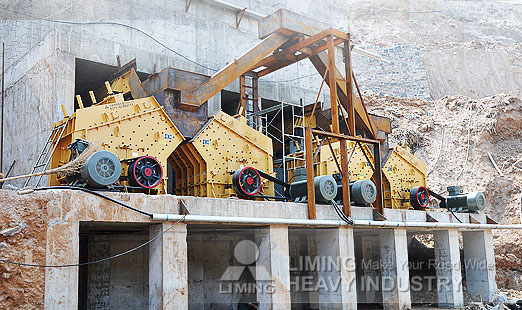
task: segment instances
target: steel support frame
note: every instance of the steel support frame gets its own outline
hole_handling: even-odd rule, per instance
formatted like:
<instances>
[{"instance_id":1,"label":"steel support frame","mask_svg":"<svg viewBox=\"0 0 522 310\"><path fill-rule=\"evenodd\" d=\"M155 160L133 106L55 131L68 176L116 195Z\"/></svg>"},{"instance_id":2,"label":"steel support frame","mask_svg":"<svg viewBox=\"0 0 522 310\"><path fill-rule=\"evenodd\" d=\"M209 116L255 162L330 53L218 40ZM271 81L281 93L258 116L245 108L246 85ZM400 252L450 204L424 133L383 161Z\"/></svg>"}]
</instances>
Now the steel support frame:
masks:
<instances>
[{"instance_id":1,"label":"steel support frame","mask_svg":"<svg viewBox=\"0 0 522 310\"><path fill-rule=\"evenodd\" d=\"M225 67L212 76L208 81L189 91L182 91L181 96L181 104L191 107L198 107L219 91L227 86L233 81L244 73L251 72L255 73L258 78L302 60L318 54L328 49L330 45L324 40L332 37L334 45L338 45L348 40L347 34L335 29L330 28L310 37L303 39L301 34L300 34L283 29L270 35L236 60Z\"/></svg>"},{"instance_id":2,"label":"steel support frame","mask_svg":"<svg viewBox=\"0 0 522 310\"><path fill-rule=\"evenodd\" d=\"M314 136L322 136L332 138L338 140L346 145L346 141L355 141L361 143L373 144L374 154L374 160L373 162L374 172L373 178L377 189L377 196L374 204L375 210L381 214L383 213L382 173L380 151L380 141L376 140L328 132L307 127L305 130L305 162L307 173L308 206L309 216L310 219L316 219L315 193L313 167L313 147L312 142ZM351 213L350 208L350 203L346 204L344 200L344 189L347 188L349 192L349 184L346 188L343 182L343 211L349 217ZM347 162L343 164L343 156L341 156L341 166L348 168ZM347 156L347 152L343 153ZM347 204L349 208L345 208Z\"/></svg>"},{"instance_id":3,"label":"steel support frame","mask_svg":"<svg viewBox=\"0 0 522 310\"><path fill-rule=\"evenodd\" d=\"M319 53L327 51L328 57L323 79L323 84L326 77L330 89L331 111L332 120L331 132L318 131L310 128L305 128L305 158L307 173L309 218L316 219L313 165L312 139L314 134L331 137L340 141L341 161L341 170L343 189L343 211L347 216L351 215L348 167L347 140L353 140L373 144L375 153L374 159L375 175L374 179L377 187L377 200L375 204L378 212L382 213L382 175L380 159L380 146L377 140L356 137L356 127L355 116L364 113L368 119L367 111L363 108L356 111L353 100L353 74L351 64L351 47L349 34L330 28L308 37L298 33L282 29L272 34L242 56L218 72L206 82L189 92L182 92L182 104L198 106L239 77L241 85L245 85L245 73L255 74L258 78L304 59L319 56ZM343 44L343 54L345 65L345 80L335 65L335 46ZM341 134L339 124L339 110L342 103L348 115L348 135ZM245 88L241 86L241 104L244 114L246 111ZM339 86L341 92L346 93L347 101L343 104L338 96ZM373 126L369 122L369 131L374 139L375 137Z\"/></svg>"}]
</instances>

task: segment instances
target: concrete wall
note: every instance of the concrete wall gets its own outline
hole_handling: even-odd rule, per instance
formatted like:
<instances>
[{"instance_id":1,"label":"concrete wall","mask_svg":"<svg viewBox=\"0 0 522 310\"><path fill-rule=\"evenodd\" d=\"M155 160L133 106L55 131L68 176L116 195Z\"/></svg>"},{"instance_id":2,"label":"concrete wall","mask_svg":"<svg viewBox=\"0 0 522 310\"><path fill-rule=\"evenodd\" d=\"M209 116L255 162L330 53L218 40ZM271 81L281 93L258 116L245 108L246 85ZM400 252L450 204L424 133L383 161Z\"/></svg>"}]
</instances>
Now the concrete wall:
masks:
<instances>
[{"instance_id":1,"label":"concrete wall","mask_svg":"<svg viewBox=\"0 0 522 310\"><path fill-rule=\"evenodd\" d=\"M218 309L234 309L241 296L237 289L234 285L239 284L253 285L255 282L253 276L246 267L235 259L234 250L236 246L240 241L247 240L253 240L253 230L240 229L220 232L203 231L197 232L189 232L187 240L188 251L189 301L189 310ZM229 266L242 268L239 280L235 281L226 281L222 279L225 275Z\"/></svg>"},{"instance_id":2,"label":"concrete wall","mask_svg":"<svg viewBox=\"0 0 522 310\"><path fill-rule=\"evenodd\" d=\"M236 30L236 12L229 9L218 7L204 0L194 0L186 13L184 0L166 2L157 0L134 4L129 2L99 0L62 2L55 0L21 5L8 2L5 10L0 11L0 36L6 43L6 97L4 170L16 159L13 175L28 172L44 142L53 122L62 118L61 103L72 113L74 104L74 58L80 58L115 66L119 54L122 64L136 58L139 72L151 73L169 66L210 75L245 52L259 42L257 20L246 15ZM265 98L298 102L301 97L307 102L313 102L322 79L307 60L270 75L260 81L260 95ZM347 30L347 11L342 0L316 1L299 1L295 0L277 1L236 1L232 2L263 14L269 14L280 8L286 8ZM226 89L238 91L238 82L234 82ZM50 20L65 20L74 24L50 22ZM311 75L312 76L288 82L293 79ZM169 49L157 43L154 39L166 45ZM37 21L34 16L47 19Z\"/></svg>"},{"instance_id":3,"label":"concrete wall","mask_svg":"<svg viewBox=\"0 0 522 310\"><path fill-rule=\"evenodd\" d=\"M299 274L294 272L297 260L304 255L340 258L360 264L360 260L376 260L393 258L385 272L395 284L409 282L404 269L408 260L407 235L404 228L368 229L361 227L341 227L321 228L315 227L289 228L283 225L266 225L244 226L209 223L191 224L168 222L151 222L149 217L117 205L107 200L82 192L66 190L39 191L28 195L19 195L14 191L0 190L0 227L11 227L5 220L17 224L22 217L28 225L0 245L6 258L19 262L53 265L75 264L85 260L83 229L89 225L91 233L101 230L99 226L121 231L140 230L142 235L126 233L114 236L98 237L92 241L91 259L104 258L124 251L150 238L159 237L150 243L148 251L131 253L123 258L110 261L110 267L95 264L96 271L90 288L97 289L102 310L115 300L121 305L128 301L117 297L132 292L137 306L147 303L146 290L147 276L144 272L148 253L149 306L154 303L153 309L201 309L194 301L218 302L216 306L231 309L238 295L230 294L225 300L219 292L218 280L230 266L244 274L246 266L250 271L255 260L256 284L267 279L273 282L276 292L268 297L275 301L285 300L286 306L299 296L290 288ZM0 283L0 309L26 309L18 305L37 305L36 309L77 309L80 300L78 293L84 286L79 280L79 268L47 268L39 274L32 268L14 268L0 263L3 279ZM173 195L149 196L142 194L106 193L109 197L152 213L177 213L182 200L192 215L303 219L308 217L307 204L171 196ZM473 263L466 265L466 278L473 274L473 286L468 282L467 290L474 296L480 294L483 298L496 292L495 277L495 264L491 231L463 232L464 259ZM302 270L304 276L313 275L311 271L335 280L339 275L343 280L339 290L332 290L330 295L320 288L315 296L309 292L309 302L316 307L315 300L329 300L336 305L342 299L342 309L355 309L355 301L360 297L362 302L376 301L381 293L374 289L364 296L356 294L355 282L350 281L356 274L373 277L383 276L379 264L375 270L353 270L351 263L336 269L320 268ZM385 209L384 215L390 220L427 221L427 212ZM259 251L258 260L239 259L235 251L240 241L255 241ZM339 220L331 206L317 205L317 219ZM372 208L352 207L353 219L372 220ZM394 310L408 305L409 287L403 292L398 292ZM428 212L441 223L451 222L449 214L438 212ZM460 256L452 255L439 256L439 261L448 261L460 267ZM447 253L448 247L454 250L457 244L438 239L439 248ZM465 224L470 222L470 215L456 213ZM429 229L408 228L409 233L429 232ZM486 222L486 216L474 216L481 224ZM446 270L453 278L457 271ZM332 309L329 304L323 303L323 309ZM289 309L284 305L279 309Z\"/></svg>"},{"instance_id":4,"label":"concrete wall","mask_svg":"<svg viewBox=\"0 0 522 310\"><path fill-rule=\"evenodd\" d=\"M134 252L133 255L126 255L102 264L97 264L90 266L88 275L87 298L86 309L106 310L119 309L144 309L148 307L148 280L149 276L148 253L148 247L144 247ZM88 245L89 254L88 261L94 261L112 256L121 253L137 246L148 240L148 235L122 234L114 234L106 235L90 235ZM82 304L79 309L83 309Z\"/></svg>"}]
</instances>

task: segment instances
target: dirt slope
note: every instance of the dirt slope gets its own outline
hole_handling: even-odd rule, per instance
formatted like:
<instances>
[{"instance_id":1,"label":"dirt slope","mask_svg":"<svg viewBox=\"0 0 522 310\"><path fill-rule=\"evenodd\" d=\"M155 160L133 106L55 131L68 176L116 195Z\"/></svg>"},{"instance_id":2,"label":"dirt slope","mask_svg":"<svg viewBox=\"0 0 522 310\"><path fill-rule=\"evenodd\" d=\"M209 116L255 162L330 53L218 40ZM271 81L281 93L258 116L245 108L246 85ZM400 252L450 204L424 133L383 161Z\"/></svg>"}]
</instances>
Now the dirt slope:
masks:
<instances>
[{"instance_id":1,"label":"dirt slope","mask_svg":"<svg viewBox=\"0 0 522 310\"><path fill-rule=\"evenodd\" d=\"M522 180L522 102L519 98L503 94L476 100L461 96L444 97L436 101L411 98L365 98L370 112L390 117L393 121L393 132L390 137L390 143L399 143L403 141L413 149L427 164L429 174L428 183L431 188L440 193L445 193L447 185L462 185L466 191L485 191L488 202L485 212L501 223L520 223ZM522 273L522 234L514 231L495 231L495 251L497 255L497 278L499 287L518 289L522 288L520 277ZM501 176L489 159L489 152L504 176Z\"/></svg>"}]
</instances>

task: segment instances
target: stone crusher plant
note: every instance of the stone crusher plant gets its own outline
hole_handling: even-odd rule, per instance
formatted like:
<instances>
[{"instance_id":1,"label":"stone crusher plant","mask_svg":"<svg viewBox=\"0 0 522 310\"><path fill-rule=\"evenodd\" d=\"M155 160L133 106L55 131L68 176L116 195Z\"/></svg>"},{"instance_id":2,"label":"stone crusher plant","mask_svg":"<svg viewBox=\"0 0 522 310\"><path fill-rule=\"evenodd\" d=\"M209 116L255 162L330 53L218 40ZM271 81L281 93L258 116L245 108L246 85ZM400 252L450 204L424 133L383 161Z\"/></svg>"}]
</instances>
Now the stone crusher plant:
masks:
<instances>
[{"instance_id":1,"label":"stone crusher plant","mask_svg":"<svg viewBox=\"0 0 522 310\"><path fill-rule=\"evenodd\" d=\"M392 208L424 210L430 206L430 197L438 198L440 207L459 212L476 212L482 210L486 203L482 192L463 193L458 186L448 187L449 196L444 197L426 188L426 164L402 144L390 149L387 141L392 128L390 119L368 113L351 68L349 35L303 17L295 24L296 14L281 9L259 25L261 42L211 77L168 67L142 82L133 69L128 69L98 91L105 98L99 103L91 91L91 106L85 107L81 97L77 96L79 108L71 116L64 111L64 119L54 124L48 140L33 169L59 168L75 160L86 150L95 145L99 149L87 158L75 173L60 173L49 176L49 186L70 186L108 190L221 198L236 196L243 199L300 201L308 203L310 218L315 218L315 203L343 204L345 215L349 215L349 205L374 206L382 215L382 208ZM319 94L324 84L328 84L332 101L330 112L330 132L320 129L316 102L301 122L300 138L305 141L305 146L290 153L284 165L283 178L275 176L273 142L263 125L253 117L259 114L258 78L304 59L309 59L323 78ZM238 78L240 82L240 100L235 116L221 111L207 119L207 101ZM345 75L335 66L334 46L342 46ZM170 180L165 172L170 165L173 173ZM274 185L281 186L282 192L276 192Z\"/></svg>"}]
</instances>

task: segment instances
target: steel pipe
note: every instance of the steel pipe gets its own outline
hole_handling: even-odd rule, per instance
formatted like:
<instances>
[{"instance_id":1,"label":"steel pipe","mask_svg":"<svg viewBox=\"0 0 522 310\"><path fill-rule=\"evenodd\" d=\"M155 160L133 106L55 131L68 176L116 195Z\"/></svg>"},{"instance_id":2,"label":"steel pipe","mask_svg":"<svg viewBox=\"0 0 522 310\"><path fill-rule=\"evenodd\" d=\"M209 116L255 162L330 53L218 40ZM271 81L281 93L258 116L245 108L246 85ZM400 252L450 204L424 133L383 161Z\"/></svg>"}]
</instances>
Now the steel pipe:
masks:
<instances>
[{"instance_id":1,"label":"steel pipe","mask_svg":"<svg viewBox=\"0 0 522 310\"><path fill-rule=\"evenodd\" d=\"M331 227L342 226L347 226L346 223L340 220L320 220L298 219L265 218L243 217L209 216L197 215L160 214L152 214L151 221L178 221L184 218L184 222L193 223L213 223L236 224L280 225L299 226L327 226ZM404 222L384 221L362 220L354 220L353 226L358 227L391 228L401 227L408 228L443 228L448 229L452 228L461 229L522 229L522 225L479 224L467 223L451 223L429 222Z\"/></svg>"},{"instance_id":2,"label":"steel pipe","mask_svg":"<svg viewBox=\"0 0 522 310\"><path fill-rule=\"evenodd\" d=\"M382 61L388 64L389 64L393 63L391 61L386 59L381 55L378 54L361 48L354 46L352 50L352 52L356 53L372 58Z\"/></svg>"},{"instance_id":3,"label":"steel pipe","mask_svg":"<svg viewBox=\"0 0 522 310\"><path fill-rule=\"evenodd\" d=\"M216 4L222 7L232 9L237 11L241 11L246 8L244 7L238 6L234 4L225 1L219 0L204 0L210 3ZM247 9L246 9L244 14L248 16L253 17L257 19L261 19L266 17L266 16L260 13Z\"/></svg>"}]
</instances>

